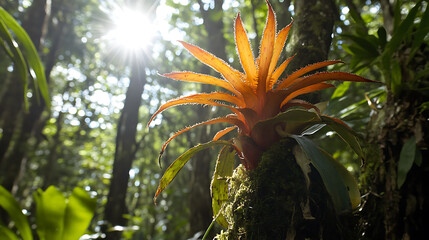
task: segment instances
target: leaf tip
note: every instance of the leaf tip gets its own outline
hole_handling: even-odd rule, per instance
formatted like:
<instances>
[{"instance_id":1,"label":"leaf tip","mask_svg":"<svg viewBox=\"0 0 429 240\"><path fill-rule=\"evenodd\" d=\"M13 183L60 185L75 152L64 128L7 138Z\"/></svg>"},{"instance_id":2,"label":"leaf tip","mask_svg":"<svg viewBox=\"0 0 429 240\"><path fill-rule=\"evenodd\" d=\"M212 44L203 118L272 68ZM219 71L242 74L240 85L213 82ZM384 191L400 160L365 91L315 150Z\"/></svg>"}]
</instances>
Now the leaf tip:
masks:
<instances>
[{"instance_id":1,"label":"leaf tip","mask_svg":"<svg viewBox=\"0 0 429 240\"><path fill-rule=\"evenodd\" d=\"M161 150L159 154L158 161L159 166L162 170L162 163L161 165L162 156L164 152L164 150Z\"/></svg>"}]
</instances>

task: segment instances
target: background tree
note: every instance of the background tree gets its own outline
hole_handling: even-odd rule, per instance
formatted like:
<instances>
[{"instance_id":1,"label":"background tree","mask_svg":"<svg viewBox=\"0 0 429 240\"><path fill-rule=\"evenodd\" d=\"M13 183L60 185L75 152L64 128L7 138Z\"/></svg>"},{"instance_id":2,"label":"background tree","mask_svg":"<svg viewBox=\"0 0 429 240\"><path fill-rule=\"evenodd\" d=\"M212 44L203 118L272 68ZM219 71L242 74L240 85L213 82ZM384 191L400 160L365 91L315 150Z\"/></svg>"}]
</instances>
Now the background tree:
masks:
<instances>
[{"instance_id":1,"label":"background tree","mask_svg":"<svg viewBox=\"0 0 429 240\"><path fill-rule=\"evenodd\" d=\"M345 36L351 41L349 50L353 55L352 59L355 69L363 72L371 70L375 71L386 85L378 90L378 96L367 97L373 109L368 125L367 138L370 145L369 149L370 155L366 170L365 186L368 193L367 201L362 216L366 224L365 233L368 238L391 239L414 238L427 232L423 226L426 220L427 200L428 192L423 189L421 184L425 181L426 170L425 164L421 161L427 154L427 133L428 125L425 119L427 114L424 106L428 102L427 81L427 59L424 54L427 50L427 36L429 32L425 24L429 23L429 11L427 7L427 2L418 1L409 5L403 4L399 1L393 4L387 1L381 1L380 6L383 11L383 22L378 26L377 35L360 30ZM365 39L365 43L358 43L359 39ZM363 29L372 29L364 25Z\"/></svg>"}]
</instances>

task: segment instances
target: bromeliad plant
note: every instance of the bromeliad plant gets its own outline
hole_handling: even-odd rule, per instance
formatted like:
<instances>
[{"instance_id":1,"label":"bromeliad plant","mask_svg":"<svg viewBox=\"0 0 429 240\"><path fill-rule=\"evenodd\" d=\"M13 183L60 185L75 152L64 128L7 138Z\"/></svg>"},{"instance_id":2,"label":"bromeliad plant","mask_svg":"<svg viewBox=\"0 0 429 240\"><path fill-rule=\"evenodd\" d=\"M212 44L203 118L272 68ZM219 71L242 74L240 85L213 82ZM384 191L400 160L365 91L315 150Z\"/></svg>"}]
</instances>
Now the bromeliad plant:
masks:
<instances>
[{"instance_id":1,"label":"bromeliad plant","mask_svg":"<svg viewBox=\"0 0 429 240\"><path fill-rule=\"evenodd\" d=\"M198 145L185 152L169 166L161 180L154 199L158 196L173 179L188 160L197 152L209 147L217 145L226 145L220 152L212 184L213 209L215 217L228 197L228 186L224 179L232 175L234 151L239 157L246 170L251 171L257 167L262 153L281 139L287 137L294 137L313 164L319 171L330 194L342 194L342 200L337 201L338 210L349 209L358 205L360 200L356 183L343 167L330 158L304 136L310 134L323 126L328 125L335 131L363 158L363 154L352 130L341 120L322 115L320 109L315 105L294 97L335 86L325 82L330 80L364 82L372 81L353 74L342 72L320 72L312 74L308 73L330 65L342 63L336 60L316 63L300 69L283 79L279 79L293 56L276 66L291 27L291 23L276 34L276 22L275 15L271 6L267 0L268 10L268 16L259 51L259 56L255 59L239 14L235 21L235 42L244 73L233 68L222 60L196 46L184 42L180 43L198 59L221 74L223 79L191 72L175 72L161 75L176 80L208 84L223 88L228 92L200 93L170 100L161 106L152 116L149 123L160 113L170 107L185 104L200 104L227 108L233 113L226 116L212 119L180 130L167 140L161 149L160 158L169 142L179 135L198 126L220 123L227 123L233 125L216 133L210 142ZM237 129L237 136L231 140L220 140L221 136ZM221 225L225 226L226 222L222 221Z\"/></svg>"}]
</instances>

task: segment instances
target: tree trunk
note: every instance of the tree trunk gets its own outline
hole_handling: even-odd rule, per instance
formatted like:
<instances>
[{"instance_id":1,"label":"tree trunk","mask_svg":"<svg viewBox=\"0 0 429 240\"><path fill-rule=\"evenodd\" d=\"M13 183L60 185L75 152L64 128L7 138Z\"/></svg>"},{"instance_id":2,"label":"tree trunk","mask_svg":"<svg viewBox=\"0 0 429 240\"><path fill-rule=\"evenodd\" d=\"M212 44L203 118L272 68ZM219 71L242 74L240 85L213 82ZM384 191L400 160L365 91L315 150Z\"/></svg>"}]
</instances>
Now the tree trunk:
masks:
<instances>
[{"instance_id":1,"label":"tree trunk","mask_svg":"<svg viewBox=\"0 0 429 240\"><path fill-rule=\"evenodd\" d=\"M368 127L368 139L370 151L365 170L366 174L363 183L368 193L362 212L365 237L369 239L418 239L429 234L427 226L429 219L429 191L425 184L429 182L429 150L429 130L428 111L421 111L419 107L425 102L429 101L429 96L422 91L429 80L427 76L419 81L413 88L409 87L414 72L424 68L428 61L429 45L423 44L415 58L407 65L400 60L402 68L401 83L402 81L401 92L394 94L388 88L386 104L373 115ZM402 186L398 186L398 178L401 161L406 161L410 162L411 169L405 173L406 178ZM416 152L412 149L403 149L406 142L415 144ZM398 55L407 59L407 50L405 46ZM414 159L412 154L421 155L421 163ZM401 159L402 154L406 155Z\"/></svg>"},{"instance_id":2,"label":"tree trunk","mask_svg":"<svg viewBox=\"0 0 429 240\"><path fill-rule=\"evenodd\" d=\"M211 176L210 175L210 162L214 160L211 155L206 152L200 152L194 157L195 161L192 161L192 173L190 192L190 216L189 220L190 226L190 237L196 233L206 231L212 220L213 213L211 204L210 189ZM225 51L226 41L223 30L224 26L223 19L223 13L222 8L223 0L215 0L215 7L212 9L204 10L202 1L197 1L200 5L200 11L204 20L204 26L209 36L207 44L207 50L222 59L226 59L226 53ZM213 114L209 108L200 108L198 111L198 122L201 122L211 118L209 116ZM209 141L211 137L207 128L200 128L199 137L197 139L201 142L205 142ZM201 85L201 92L210 92L215 90L214 88L208 85ZM201 71L207 74L211 71L207 66Z\"/></svg>"},{"instance_id":3,"label":"tree trunk","mask_svg":"<svg viewBox=\"0 0 429 240\"><path fill-rule=\"evenodd\" d=\"M350 220L350 216L337 216L333 204L321 178L316 169L312 167L309 175L310 185L308 189L304 174L294 155L294 149L297 145L295 140L288 138L280 141L264 152L257 168L251 171L247 171L241 166L236 169L230 183L230 198L225 206L224 215L232 225L229 229L218 236L218 240L233 239L254 240L281 239L357 239L356 232L347 225Z\"/></svg>"},{"instance_id":4,"label":"tree trunk","mask_svg":"<svg viewBox=\"0 0 429 240\"><path fill-rule=\"evenodd\" d=\"M141 98L146 80L145 67L142 59L133 59L130 82L126 95L124 105L117 127L116 145L112 176L110 184L107 203L105 207L105 219L108 223L108 227L117 226L127 226L127 219L122 216L128 212L126 201L129 177L129 170L131 169L132 163L135 157L136 139L137 125L139 121L139 110L141 103ZM106 239L120 239L123 231L112 231L105 228Z\"/></svg>"},{"instance_id":5,"label":"tree trunk","mask_svg":"<svg viewBox=\"0 0 429 240\"><path fill-rule=\"evenodd\" d=\"M338 17L338 11L334 0L307 0L305 1L294 1L294 5L295 15L292 30L292 38L291 42L292 46L292 50L288 54L289 56L296 55L287 68L287 73L290 74L296 70L310 64L327 60L332 39L332 35L335 21ZM306 96L306 100L310 102L319 102L320 98L320 91ZM317 70L322 71L323 69Z\"/></svg>"}]
</instances>

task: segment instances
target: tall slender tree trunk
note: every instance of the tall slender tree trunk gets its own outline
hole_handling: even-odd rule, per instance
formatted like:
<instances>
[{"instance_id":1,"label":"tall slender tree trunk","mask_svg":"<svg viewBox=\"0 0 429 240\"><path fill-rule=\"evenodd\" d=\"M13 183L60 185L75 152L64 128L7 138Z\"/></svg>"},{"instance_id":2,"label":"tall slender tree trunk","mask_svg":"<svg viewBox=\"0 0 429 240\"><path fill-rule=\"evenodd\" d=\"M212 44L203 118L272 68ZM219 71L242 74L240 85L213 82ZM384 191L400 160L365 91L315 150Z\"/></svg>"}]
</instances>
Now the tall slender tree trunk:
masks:
<instances>
[{"instance_id":1,"label":"tall slender tree trunk","mask_svg":"<svg viewBox=\"0 0 429 240\"><path fill-rule=\"evenodd\" d=\"M429 166L428 162L429 154L427 150L429 138L425 133L429 133L429 126L427 118L418 113L418 107L421 103L415 93L408 93L406 98L398 98L389 93L388 101L383 109L378 112L371 122L369 128L369 143L372 147L370 157L367 161L366 171L371 178L366 180L368 195L364 207L363 216L365 224L365 235L370 239L416 239L429 233L425 225L429 220L429 206L428 202L429 192L425 185L429 180ZM402 149L406 141L412 138L415 135L417 148L426 149L421 151L423 161L420 166L414 164L406 176L406 181L400 188L398 184L398 168Z\"/></svg>"},{"instance_id":2,"label":"tall slender tree trunk","mask_svg":"<svg viewBox=\"0 0 429 240\"><path fill-rule=\"evenodd\" d=\"M339 18L337 7L334 0L308 0L304 1L294 1L294 8L295 14L292 32L292 49L288 54L289 56L296 55L287 68L287 73L290 74L294 71L300 68L308 65L312 63L319 62L327 60L332 40L332 36L335 20ZM320 99L320 93L316 92L306 97L306 100L310 102L318 102ZM317 70L322 71L323 69Z\"/></svg>"},{"instance_id":3,"label":"tall slender tree trunk","mask_svg":"<svg viewBox=\"0 0 429 240\"><path fill-rule=\"evenodd\" d=\"M415 83L413 87L407 84L413 81L413 76L418 69L423 69L429 60L429 45L423 44L413 60L408 64L404 64L404 60L408 58L409 46L405 46L398 54L401 67L401 90L395 94L387 86L387 100L383 107L374 113L368 127L368 138L370 153L365 167L366 177L363 182L368 193L362 212L365 236L369 239L420 239L424 236L428 236L429 232L427 225L429 221L429 191L426 185L429 181L429 130L428 111L421 111L420 105L429 101L429 96L422 90L427 86L428 76ZM404 163L409 163L410 169L405 174L405 180L401 186L398 176L404 173Z\"/></svg>"},{"instance_id":4,"label":"tall slender tree trunk","mask_svg":"<svg viewBox=\"0 0 429 240\"><path fill-rule=\"evenodd\" d=\"M211 155L207 154L207 152L200 152L194 157L195 161L192 161L192 173L190 193L190 234L191 236L198 232L205 231L212 221L213 212L212 212L210 192L210 183L211 179L210 162L213 160ZM215 7L212 9L204 10L202 1L197 1L200 5L200 11L204 20L204 26L209 36L207 44L208 51L221 58L226 60L226 51L225 53L226 40L224 36L223 27L224 29L222 6L224 0L215 0ZM201 128L197 139L202 142L206 142L210 140L211 137L207 128ZM212 114L211 109L207 108L200 108L198 112L199 122L206 120L208 115ZM215 90L214 88L208 85L203 85L201 91L204 92L210 92ZM207 74L211 71L206 66L203 71Z\"/></svg>"},{"instance_id":5,"label":"tall slender tree trunk","mask_svg":"<svg viewBox=\"0 0 429 240\"><path fill-rule=\"evenodd\" d=\"M135 156L137 125L139 122L139 110L141 103L141 98L146 81L145 66L142 59L133 59L131 69L130 83L127 91L123 109L117 127L116 145L112 176L110 184L107 203L105 207L105 219L108 223L108 227L117 226L127 226L127 219L122 216L128 212L126 201L129 177L129 171ZM112 231L105 229L106 235L106 239L120 239L122 231Z\"/></svg>"}]
</instances>

